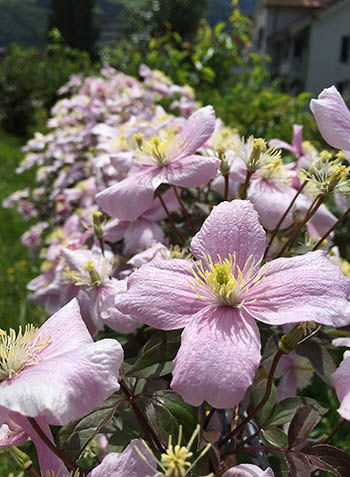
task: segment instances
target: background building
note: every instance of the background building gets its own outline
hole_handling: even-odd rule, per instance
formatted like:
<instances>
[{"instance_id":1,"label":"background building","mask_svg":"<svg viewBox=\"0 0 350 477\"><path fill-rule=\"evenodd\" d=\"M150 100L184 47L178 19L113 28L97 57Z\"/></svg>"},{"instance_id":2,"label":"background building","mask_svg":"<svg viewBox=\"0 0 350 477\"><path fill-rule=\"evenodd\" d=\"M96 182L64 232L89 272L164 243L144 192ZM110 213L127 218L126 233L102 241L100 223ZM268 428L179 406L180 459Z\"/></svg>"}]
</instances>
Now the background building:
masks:
<instances>
[{"instance_id":1,"label":"background building","mask_svg":"<svg viewBox=\"0 0 350 477\"><path fill-rule=\"evenodd\" d=\"M271 57L271 71L273 75L280 77L286 91L296 93L306 90L316 95L324 88L334 84L350 100L350 0L258 0L254 14L255 34L255 48L260 53L268 53Z\"/></svg>"}]
</instances>

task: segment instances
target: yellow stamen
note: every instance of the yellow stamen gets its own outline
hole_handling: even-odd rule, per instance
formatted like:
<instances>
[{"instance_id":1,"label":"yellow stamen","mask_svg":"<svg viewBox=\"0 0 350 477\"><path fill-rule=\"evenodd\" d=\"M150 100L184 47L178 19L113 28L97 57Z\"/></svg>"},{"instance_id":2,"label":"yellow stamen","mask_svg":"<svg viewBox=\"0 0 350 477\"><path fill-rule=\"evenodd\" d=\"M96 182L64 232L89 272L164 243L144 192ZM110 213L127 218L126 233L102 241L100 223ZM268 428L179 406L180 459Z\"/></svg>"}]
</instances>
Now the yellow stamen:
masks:
<instances>
[{"instance_id":1,"label":"yellow stamen","mask_svg":"<svg viewBox=\"0 0 350 477\"><path fill-rule=\"evenodd\" d=\"M10 379L21 372L24 368L41 360L40 353L51 341L50 337L43 340L40 336L34 341L38 329L31 324L25 327L24 332L20 325L17 337L14 329L10 329L9 334L2 330L0 330L0 381Z\"/></svg>"},{"instance_id":2,"label":"yellow stamen","mask_svg":"<svg viewBox=\"0 0 350 477\"><path fill-rule=\"evenodd\" d=\"M192 271L196 282L190 282L191 286L197 291L198 298L205 300L211 300L214 298L216 305L223 306L241 307L248 304L254 303L256 299L247 301L243 299L252 286L261 283L265 276L268 267L258 271L259 262L255 263L251 255L247 260L242 270L236 262L236 254L232 253L223 261L218 254L218 261L214 264L211 256L205 257L209 266L205 269L202 261L196 262Z\"/></svg>"}]
</instances>

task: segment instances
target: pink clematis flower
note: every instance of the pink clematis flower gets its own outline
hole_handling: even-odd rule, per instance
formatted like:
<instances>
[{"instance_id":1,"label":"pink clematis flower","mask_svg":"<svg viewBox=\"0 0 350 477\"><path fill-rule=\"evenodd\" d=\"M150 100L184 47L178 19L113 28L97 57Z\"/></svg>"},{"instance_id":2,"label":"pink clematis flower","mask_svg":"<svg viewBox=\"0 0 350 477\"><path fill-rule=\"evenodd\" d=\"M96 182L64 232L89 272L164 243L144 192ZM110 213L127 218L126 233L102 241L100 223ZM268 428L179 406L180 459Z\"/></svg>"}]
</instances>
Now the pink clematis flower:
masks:
<instances>
[{"instance_id":1,"label":"pink clematis flower","mask_svg":"<svg viewBox=\"0 0 350 477\"><path fill-rule=\"evenodd\" d=\"M222 477L274 477L275 474L271 468L267 468L265 471L255 465L251 464L240 464L225 472Z\"/></svg>"},{"instance_id":2,"label":"pink clematis flower","mask_svg":"<svg viewBox=\"0 0 350 477\"><path fill-rule=\"evenodd\" d=\"M266 241L265 232L259 222L257 213L249 201L235 200L231 202L223 202L215 207L191 243L192 254L198 261L156 258L133 273L128 280L128 293L115 299L118 309L153 327L165 330L184 328L180 348L176 357L171 386L188 403L198 406L204 401L217 408L231 408L241 401L247 389L251 385L260 362L260 338L256 320L275 325L304 321L313 321L334 326L344 326L350 322L350 308L348 300L350 292L350 282L335 265L331 264L322 251L311 252L299 257L277 259L261 266L260 262L265 250Z\"/></svg>"},{"instance_id":3,"label":"pink clematis flower","mask_svg":"<svg viewBox=\"0 0 350 477\"><path fill-rule=\"evenodd\" d=\"M350 420L350 351L346 351L344 354L344 359L340 364L338 368L332 376L332 380L334 384L336 390L337 396L340 402L340 407L337 412L346 420ZM336 344L338 346L349 346L348 338L339 338Z\"/></svg>"},{"instance_id":4,"label":"pink clematis flower","mask_svg":"<svg viewBox=\"0 0 350 477\"><path fill-rule=\"evenodd\" d=\"M302 156L304 153L302 145L302 134L303 126L295 124L293 126L293 134L292 145L286 142L278 139L271 139L269 142L269 146L273 146L277 148L288 150L298 157Z\"/></svg>"},{"instance_id":5,"label":"pink clematis flower","mask_svg":"<svg viewBox=\"0 0 350 477\"><path fill-rule=\"evenodd\" d=\"M158 137L150 139L139 151L128 177L96 195L96 200L99 206L110 215L121 220L133 221L149 208L153 199L154 192L160 184L164 183L182 187L196 187L207 183L215 175L220 162L218 158L196 155L195 153L211 136L215 127L215 114L211 105L198 110L186 121L180 134L163 140Z\"/></svg>"},{"instance_id":6,"label":"pink clematis flower","mask_svg":"<svg viewBox=\"0 0 350 477\"><path fill-rule=\"evenodd\" d=\"M343 150L347 158L350 159L350 112L345 103L342 97L335 86L332 86L323 90L318 97L318 99L312 99L310 103L310 108L316 120L320 132L325 141L333 147L339 149Z\"/></svg>"},{"instance_id":7,"label":"pink clematis flower","mask_svg":"<svg viewBox=\"0 0 350 477\"><path fill-rule=\"evenodd\" d=\"M104 458L101 464L91 471L87 477L146 477L155 477L160 476L156 470L157 464L155 457L149 453L149 452L141 441L134 438L122 453L110 453ZM135 449L137 447L144 458L144 460Z\"/></svg>"},{"instance_id":8,"label":"pink clematis flower","mask_svg":"<svg viewBox=\"0 0 350 477\"><path fill-rule=\"evenodd\" d=\"M92 411L114 392L119 390L118 372L123 360L123 351L117 340L105 339L97 342L93 341L81 317L77 300L72 300L43 324L39 330L28 324L24 330L20 330L17 336L13 330L8 334L0 330L0 348L1 352L0 373L0 426L6 424L18 439L23 439L25 433L31 437L37 448L42 472L64 470L62 462L48 450L31 426L27 417L35 418L45 434L52 440L49 425L63 425L73 420L78 419Z\"/></svg>"}]
</instances>

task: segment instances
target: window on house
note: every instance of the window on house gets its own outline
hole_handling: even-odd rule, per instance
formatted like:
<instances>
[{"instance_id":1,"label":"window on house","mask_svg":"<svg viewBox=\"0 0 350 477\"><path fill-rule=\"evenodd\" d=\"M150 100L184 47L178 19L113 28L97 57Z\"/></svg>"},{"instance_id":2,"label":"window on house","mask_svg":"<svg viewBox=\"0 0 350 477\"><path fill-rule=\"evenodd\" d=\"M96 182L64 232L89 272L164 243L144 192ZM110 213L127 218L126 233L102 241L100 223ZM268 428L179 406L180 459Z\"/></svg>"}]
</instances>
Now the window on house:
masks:
<instances>
[{"instance_id":1,"label":"window on house","mask_svg":"<svg viewBox=\"0 0 350 477\"><path fill-rule=\"evenodd\" d=\"M303 49L304 45L304 41L303 38L299 38L295 40L294 45L294 53L293 51L294 58L301 58L302 56Z\"/></svg>"},{"instance_id":2,"label":"window on house","mask_svg":"<svg viewBox=\"0 0 350 477\"><path fill-rule=\"evenodd\" d=\"M342 36L341 39L340 59L340 62L345 63L346 63L350 62L350 35L346 35L348 36Z\"/></svg>"},{"instance_id":3,"label":"window on house","mask_svg":"<svg viewBox=\"0 0 350 477\"><path fill-rule=\"evenodd\" d=\"M336 86L341 95L342 95L345 102L349 107L350 103L350 80L346 80L344 81L338 82Z\"/></svg>"},{"instance_id":4,"label":"window on house","mask_svg":"<svg viewBox=\"0 0 350 477\"><path fill-rule=\"evenodd\" d=\"M261 50L263 44L264 32L264 28L260 26L258 34L257 49L260 50Z\"/></svg>"}]
</instances>

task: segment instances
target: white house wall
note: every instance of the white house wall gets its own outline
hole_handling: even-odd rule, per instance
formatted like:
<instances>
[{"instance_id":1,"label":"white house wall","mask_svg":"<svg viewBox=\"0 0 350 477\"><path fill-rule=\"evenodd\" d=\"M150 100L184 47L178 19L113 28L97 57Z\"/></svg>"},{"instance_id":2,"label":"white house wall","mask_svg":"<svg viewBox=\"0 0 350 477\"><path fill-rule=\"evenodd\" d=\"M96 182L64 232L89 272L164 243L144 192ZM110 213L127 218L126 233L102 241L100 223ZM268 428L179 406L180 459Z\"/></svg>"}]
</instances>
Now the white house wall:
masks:
<instances>
[{"instance_id":1,"label":"white house wall","mask_svg":"<svg viewBox=\"0 0 350 477\"><path fill-rule=\"evenodd\" d=\"M341 41L343 36L350 35L350 0L346 0L330 8L323 14L319 15L312 24L310 33L309 54L309 62L306 83L306 89L312 92L316 95L324 88L341 82L350 81L350 57L347 63L341 63L340 59Z\"/></svg>"}]
</instances>

